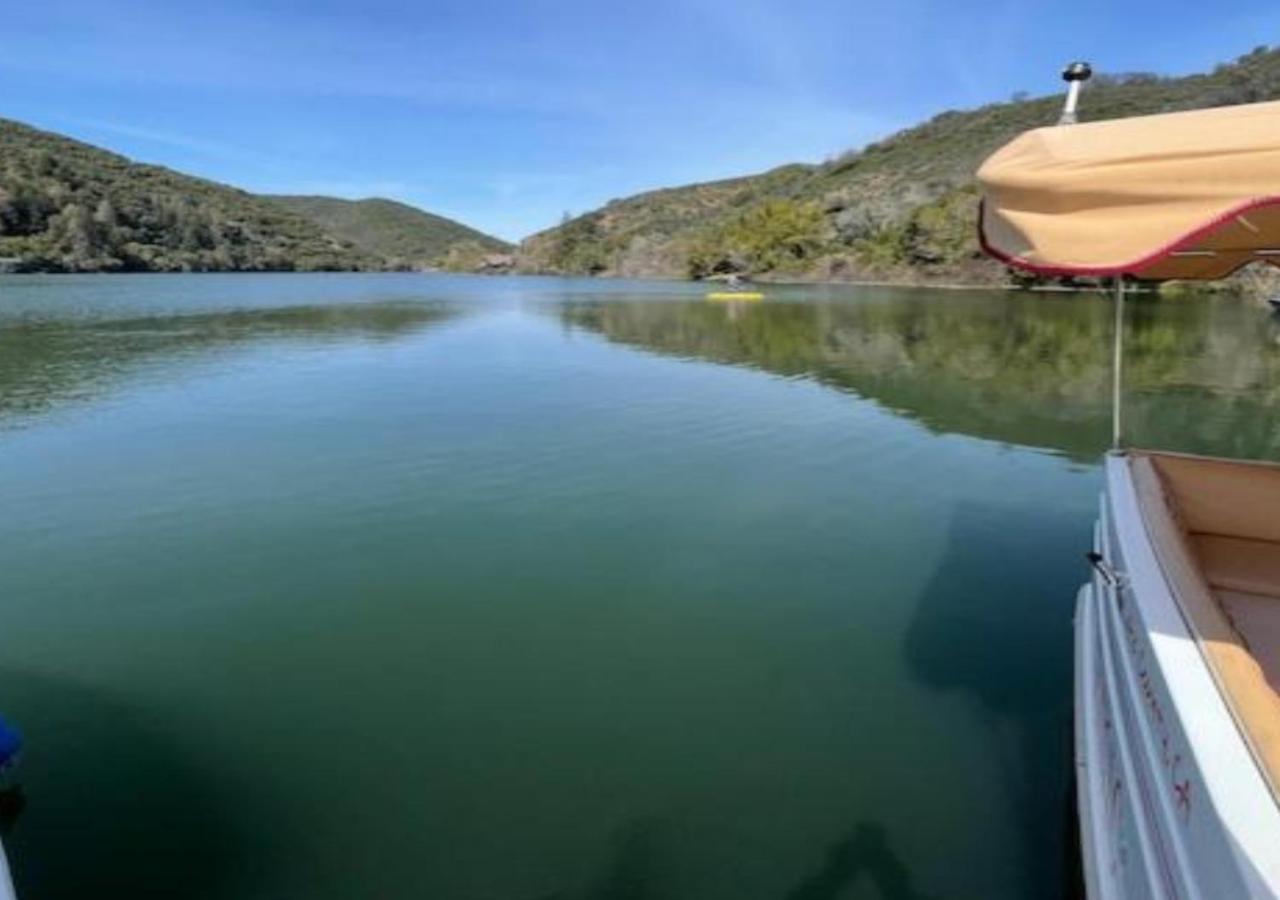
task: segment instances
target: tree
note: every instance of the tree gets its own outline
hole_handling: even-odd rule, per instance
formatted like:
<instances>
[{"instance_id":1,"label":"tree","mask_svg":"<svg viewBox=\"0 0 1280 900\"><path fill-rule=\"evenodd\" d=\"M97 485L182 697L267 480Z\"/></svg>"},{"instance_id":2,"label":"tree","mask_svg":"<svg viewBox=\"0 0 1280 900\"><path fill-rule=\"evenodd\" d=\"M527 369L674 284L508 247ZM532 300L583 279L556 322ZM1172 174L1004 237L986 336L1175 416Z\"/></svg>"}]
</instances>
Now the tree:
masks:
<instances>
[{"instance_id":1,"label":"tree","mask_svg":"<svg viewBox=\"0 0 1280 900\"><path fill-rule=\"evenodd\" d=\"M599 228L597 217L593 215L585 215L578 218L564 221L556 232L549 256L549 263L554 270L566 274L577 274L596 275L608 268L608 256L604 238Z\"/></svg>"},{"instance_id":2,"label":"tree","mask_svg":"<svg viewBox=\"0 0 1280 900\"><path fill-rule=\"evenodd\" d=\"M106 228L115 228L118 223L116 211L110 199L105 197L99 201L93 217L95 223Z\"/></svg>"},{"instance_id":3,"label":"tree","mask_svg":"<svg viewBox=\"0 0 1280 900\"><path fill-rule=\"evenodd\" d=\"M58 215L56 224L51 224L51 228L56 236L57 247L63 252L65 266L70 269L81 268L96 256L97 232L93 218L85 207L77 203L65 205Z\"/></svg>"},{"instance_id":4,"label":"tree","mask_svg":"<svg viewBox=\"0 0 1280 900\"><path fill-rule=\"evenodd\" d=\"M818 204L778 199L763 202L749 208L727 223L703 232L693 243L689 251L687 268L691 277L699 278L722 272L759 273L799 269L821 249L825 220Z\"/></svg>"}]
</instances>

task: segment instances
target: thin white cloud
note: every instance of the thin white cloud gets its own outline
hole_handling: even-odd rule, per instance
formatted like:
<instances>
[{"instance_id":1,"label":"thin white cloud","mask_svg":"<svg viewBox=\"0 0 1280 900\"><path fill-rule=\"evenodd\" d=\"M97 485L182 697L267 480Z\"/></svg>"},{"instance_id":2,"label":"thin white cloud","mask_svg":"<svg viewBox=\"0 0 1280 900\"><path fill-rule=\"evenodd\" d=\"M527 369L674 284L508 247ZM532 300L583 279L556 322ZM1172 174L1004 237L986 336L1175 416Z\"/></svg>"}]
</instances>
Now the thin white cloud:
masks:
<instances>
[{"instance_id":1,"label":"thin white cloud","mask_svg":"<svg viewBox=\"0 0 1280 900\"><path fill-rule=\"evenodd\" d=\"M257 155L242 148L181 134L119 122L66 116L54 114L48 117L51 121L62 123L73 127L128 137L205 156L234 161L252 161L258 159Z\"/></svg>"}]
</instances>

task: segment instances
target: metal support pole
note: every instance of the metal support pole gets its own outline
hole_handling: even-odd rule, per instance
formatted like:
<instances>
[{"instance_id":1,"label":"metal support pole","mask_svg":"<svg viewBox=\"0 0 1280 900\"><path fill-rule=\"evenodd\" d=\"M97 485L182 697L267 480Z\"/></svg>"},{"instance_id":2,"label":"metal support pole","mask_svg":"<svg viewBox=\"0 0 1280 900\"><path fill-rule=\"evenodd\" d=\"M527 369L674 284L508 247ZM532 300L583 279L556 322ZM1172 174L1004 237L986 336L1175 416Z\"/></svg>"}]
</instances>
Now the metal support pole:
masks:
<instances>
[{"instance_id":1,"label":"metal support pole","mask_svg":"<svg viewBox=\"0 0 1280 900\"><path fill-rule=\"evenodd\" d=\"M1122 275L1115 278L1114 309L1115 318L1113 332L1112 413L1112 450L1120 450L1122 433L1122 364L1124 309L1124 283Z\"/></svg>"},{"instance_id":2,"label":"metal support pole","mask_svg":"<svg viewBox=\"0 0 1280 900\"><path fill-rule=\"evenodd\" d=\"M1077 109L1080 90L1082 82L1078 81L1073 81L1069 83L1067 96L1058 123L1060 125L1072 125L1078 123Z\"/></svg>"},{"instance_id":3,"label":"metal support pole","mask_svg":"<svg viewBox=\"0 0 1280 900\"><path fill-rule=\"evenodd\" d=\"M1073 62L1062 71L1062 79L1068 83L1068 90L1067 95L1058 125L1074 125L1078 121L1077 114L1077 108L1081 87L1092 76L1092 70L1088 62Z\"/></svg>"}]
</instances>

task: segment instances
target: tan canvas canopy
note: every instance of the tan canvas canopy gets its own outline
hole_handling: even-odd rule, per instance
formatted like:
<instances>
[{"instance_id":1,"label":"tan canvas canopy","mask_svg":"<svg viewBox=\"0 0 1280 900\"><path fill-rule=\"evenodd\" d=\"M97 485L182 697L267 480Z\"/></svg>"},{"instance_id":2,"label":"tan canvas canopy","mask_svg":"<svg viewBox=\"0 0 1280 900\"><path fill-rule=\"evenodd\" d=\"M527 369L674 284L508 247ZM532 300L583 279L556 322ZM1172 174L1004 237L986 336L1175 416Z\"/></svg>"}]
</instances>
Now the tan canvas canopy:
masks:
<instances>
[{"instance_id":1,"label":"tan canvas canopy","mask_svg":"<svg viewBox=\"0 0 1280 900\"><path fill-rule=\"evenodd\" d=\"M1011 265L1045 275L1133 276L1156 279L1209 279L1223 277L1249 262L1261 260L1280 264L1280 101L1082 124L1042 128L1024 133L991 156L977 172L984 196L980 225L982 249Z\"/></svg>"}]
</instances>

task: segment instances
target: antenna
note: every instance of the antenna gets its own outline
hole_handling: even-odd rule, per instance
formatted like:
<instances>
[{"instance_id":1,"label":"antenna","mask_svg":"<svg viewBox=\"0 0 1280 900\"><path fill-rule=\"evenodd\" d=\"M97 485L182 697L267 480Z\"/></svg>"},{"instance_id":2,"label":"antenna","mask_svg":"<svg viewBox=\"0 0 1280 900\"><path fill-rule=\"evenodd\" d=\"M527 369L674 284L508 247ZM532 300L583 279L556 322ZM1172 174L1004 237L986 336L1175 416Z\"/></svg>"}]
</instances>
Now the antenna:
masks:
<instances>
[{"instance_id":1,"label":"antenna","mask_svg":"<svg viewBox=\"0 0 1280 900\"><path fill-rule=\"evenodd\" d=\"M1059 125L1070 125L1078 123L1076 111L1080 90L1084 82L1092 76L1092 69L1088 62L1077 61L1065 66L1061 78L1068 83L1068 90L1062 113L1058 122Z\"/></svg>"}]
</instances>

